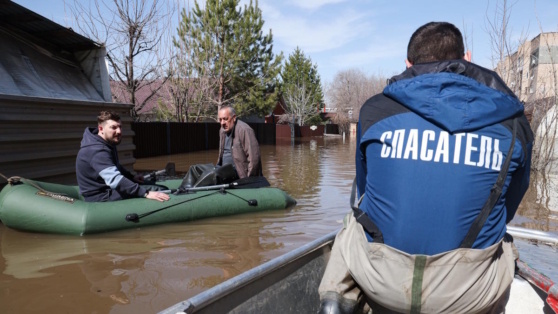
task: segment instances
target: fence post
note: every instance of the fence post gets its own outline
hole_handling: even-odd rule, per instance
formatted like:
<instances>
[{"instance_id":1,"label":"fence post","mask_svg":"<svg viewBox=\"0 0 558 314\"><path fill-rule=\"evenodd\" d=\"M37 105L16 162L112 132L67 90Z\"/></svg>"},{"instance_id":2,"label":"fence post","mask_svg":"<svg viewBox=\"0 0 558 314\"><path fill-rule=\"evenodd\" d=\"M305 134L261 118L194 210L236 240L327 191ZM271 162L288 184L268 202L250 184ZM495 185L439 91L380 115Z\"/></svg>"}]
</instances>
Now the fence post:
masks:
<instances>
[{"instance_id":1,"label":"fence post","mask_svg":"<svg viewBox=\"0 0 558 314\"><path fill-rule=\"evenodd\" d=\"M209 146L208 124L207 122L204 122L205 128L205 149L207 150Z\"/></svg>"},{"instance_id":2,"label":"fence post","mask_svg":"<svg viewBox=\"0 0 558 314\"><path fill-rule=\"evenodd\" d=\"M167 155L170 155L171 153L171 137L170 133L171 133L170 123L171 122L167 121L167 134L166 138L167 146Z\"/></svg>"}]
</instances>

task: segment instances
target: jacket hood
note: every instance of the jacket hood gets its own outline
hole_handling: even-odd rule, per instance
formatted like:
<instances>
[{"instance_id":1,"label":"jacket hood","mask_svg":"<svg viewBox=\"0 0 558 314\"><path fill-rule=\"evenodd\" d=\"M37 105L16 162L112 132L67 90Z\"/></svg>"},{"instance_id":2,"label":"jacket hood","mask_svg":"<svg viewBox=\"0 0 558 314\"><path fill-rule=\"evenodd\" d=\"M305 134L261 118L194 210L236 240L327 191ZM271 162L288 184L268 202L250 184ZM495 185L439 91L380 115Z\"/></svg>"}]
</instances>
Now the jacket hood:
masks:
<instances>
[{"instance_id":1,"label":"jacket hood","mask_svg":"<svg viewBox=\"0 0 558 314\"><path fill-rule=\"evenodd\" d=\"M452 133L474 130L506 120L522 112L524 108L522 104L496 73L464 60L450 60L452 61L435 62L415 65L405 71L401 74L390 79L387 87L383 90L385 95L395 100L419 115Z\"/></svg>"},{"instance_id":2,"label":"jacket hood","mask_svg":"<svg viewBox=\"0 0 558 314\"><path fill-rule=\"evenodd\" d=\"M98 134L98 128L89 127L85 129L81 143L80 147L82 148L90 146L97 145L109 146L109 144L104 141Z\"/></svg>"}]
</instances>

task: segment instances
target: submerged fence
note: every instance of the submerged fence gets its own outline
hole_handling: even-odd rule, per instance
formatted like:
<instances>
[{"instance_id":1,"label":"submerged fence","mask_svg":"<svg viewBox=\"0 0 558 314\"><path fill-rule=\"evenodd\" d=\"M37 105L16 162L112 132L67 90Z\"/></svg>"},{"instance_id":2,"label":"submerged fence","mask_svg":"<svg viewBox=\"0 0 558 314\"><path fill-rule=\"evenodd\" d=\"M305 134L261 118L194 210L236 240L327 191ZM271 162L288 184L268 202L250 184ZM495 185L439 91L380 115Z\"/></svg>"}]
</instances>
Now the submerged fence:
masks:
<instances>
[{"instance_id":1,"label":"submerged fence","mask_svg":"<svg viewBox=\"0 0 558 314\"><path fill-rule=\"evenodd\" d=\"M197 123L161 122L133 122L131 127L135 134L133 141L135 147L134 158L142 158L207 150L218 149L220 124L215 122ZM291 125L282 125L267 123L247 123L254 131L259 144L275 145L277 138L291 137ZM334 124L327 124L315 127L295 125L294 129L295 137L302 137L323 136L324 133L331 134L338 134L338 126Z\"/></svg>"},{"instance_id":2,"label":"submerged fence","mask_svg":"<svg viewBox=\"0 0 558 314\"><path fill-rule=\"evenodd\" d=\"M134 154L134 158L141 158L198 151L216 149L218 149L220 124L215 122L199 123L157 122L134 122L131 127L135 134L134 139L134 144L136 147ZM248 123L255 133L257 139L260 144L275 144L275 137L276 129L274 124L256 123Z\"/></svg>"}]
</instances>

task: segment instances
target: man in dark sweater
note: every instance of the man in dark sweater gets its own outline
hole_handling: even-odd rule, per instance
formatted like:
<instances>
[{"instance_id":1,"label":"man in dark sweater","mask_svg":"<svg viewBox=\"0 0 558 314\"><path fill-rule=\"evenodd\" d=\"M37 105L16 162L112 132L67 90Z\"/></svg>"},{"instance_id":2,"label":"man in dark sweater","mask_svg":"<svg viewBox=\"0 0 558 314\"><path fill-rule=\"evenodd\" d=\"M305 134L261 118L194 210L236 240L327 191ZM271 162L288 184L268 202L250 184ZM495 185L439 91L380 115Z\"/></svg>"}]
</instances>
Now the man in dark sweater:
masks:
<instances>
[{"instance_id":1,"label":"man in dark sweater","mask_svg":"<svg viewBox=\"0 0 558 314\"><path fill-rule=\"evenodd\" d=\"M162 192L150 191L140 185L143 181L143 176L133 175L120 165L116 146L120 144L122 135L120 117L115 112L101 111L98 117L98 128L86 128L83 137L80 150L77 156L76 165L76 171L80 194L84 197L85 201L92 202L115 201L130 198L137 198L141 197L161 201L165 201L169 199L168 195Z\"/></svg>"}]
</instances>

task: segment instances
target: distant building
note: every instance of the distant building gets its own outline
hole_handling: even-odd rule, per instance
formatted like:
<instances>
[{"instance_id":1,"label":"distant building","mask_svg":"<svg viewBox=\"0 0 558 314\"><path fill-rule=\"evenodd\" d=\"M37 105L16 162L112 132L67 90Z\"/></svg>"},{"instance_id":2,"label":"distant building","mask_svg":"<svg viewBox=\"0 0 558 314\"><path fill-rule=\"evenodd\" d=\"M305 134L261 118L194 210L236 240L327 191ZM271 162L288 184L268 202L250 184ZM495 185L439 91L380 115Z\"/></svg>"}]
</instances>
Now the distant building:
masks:
<instances>
[{"instance_id":1,"label":"distant building","mask_svg":"<svg viewBox=\"0 0 558 314\"><path fill-rule=\"evenodd\" d=\"M538 119L554 104L558 86L557 78L558 74L558 32L548 32L539 34L531 40L521 44L517 51L499 63L496 70L500 73L501 77L512 90L525 105L528 117ZM534 114L537 117L530 117Z\"/></svg>"}]
</instances>

